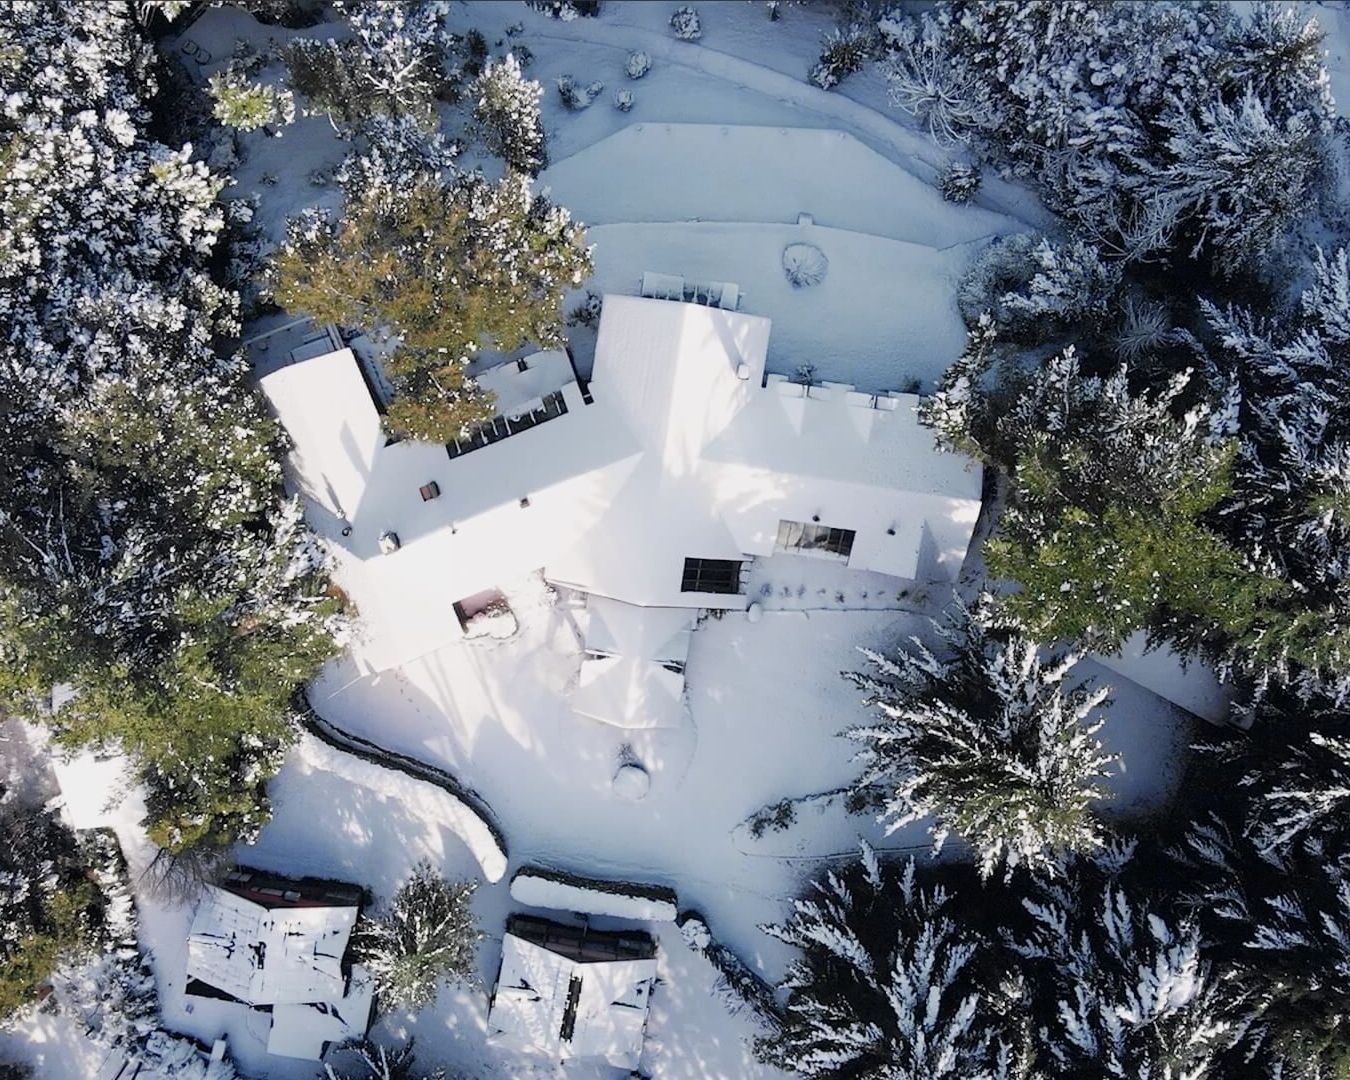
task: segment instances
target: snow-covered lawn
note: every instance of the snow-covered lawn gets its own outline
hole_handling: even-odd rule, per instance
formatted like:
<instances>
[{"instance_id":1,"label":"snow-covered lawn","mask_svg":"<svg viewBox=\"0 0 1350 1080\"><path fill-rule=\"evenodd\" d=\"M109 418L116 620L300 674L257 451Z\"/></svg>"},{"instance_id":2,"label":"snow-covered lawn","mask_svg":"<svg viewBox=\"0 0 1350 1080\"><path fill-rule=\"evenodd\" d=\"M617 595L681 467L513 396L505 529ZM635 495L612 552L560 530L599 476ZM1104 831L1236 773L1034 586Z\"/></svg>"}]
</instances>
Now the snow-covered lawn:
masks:
<instances>
[{"instance_id":1,"label":"snow-covered lawn","mask_svg":"<svg viewBox=\"0 0 1350 1080\"><path fill-rule=\"evenodd\" d=\"M802 364L815 366L817 378L853 383L866 392L904 389L910 379L918 379L927 392L964 345L966 333L955 304L955 285L979 244L958 246L942 251L885 238L817 226L718 223L688 224L643 223L596 226L588 230L597 269L585 288L597 292L635 293L643 271L674 273L693 281L727 281L737 284L744 297L741 310L771 318L768 370L792 376ZM818 246L830 260L827 276L819 285L795 289L785 277L781 259L785 245L803 242ZM589 368L589 353L573 344L580 366Z\"/></svg>"}]
</instances>

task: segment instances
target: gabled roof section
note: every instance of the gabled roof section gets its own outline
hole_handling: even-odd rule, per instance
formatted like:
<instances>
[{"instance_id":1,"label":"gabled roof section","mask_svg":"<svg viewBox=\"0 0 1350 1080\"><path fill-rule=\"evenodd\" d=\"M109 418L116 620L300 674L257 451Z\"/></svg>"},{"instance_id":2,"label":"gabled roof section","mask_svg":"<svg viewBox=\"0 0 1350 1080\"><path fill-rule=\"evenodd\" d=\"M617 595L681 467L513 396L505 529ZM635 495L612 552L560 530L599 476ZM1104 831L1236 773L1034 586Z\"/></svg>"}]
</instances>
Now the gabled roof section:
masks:
<instances>
[{"instance_id":1,"label":"gabled roof section","mask_svg":"<svg viewBox=\"0 0 1350 1080\"><path fill-rule=\"evenodd\" d=\"M250 1006L338 1002L346 994L346 979L341 966L358 912L356 905L268 908L224 888L212 886L206 890L194 916L188 940L187 976Z\"/></svg>"},{"instance_id":2,"label":"gabled roof section","mask_svg":"<svg viewBox=\"0 0 1350 1080\"><path fill-rule=\"evenodd\" d=\"M307 494L337 516L353 514L365 498L376 457L386 441L379 415L350 349L343 349L291 363L263 377L261 387L295 443L292 460Z\"/></svg>"},{"instance_id":3,"label":"gabled roof section","mask_svg":"<svg viewBox=\"0 0 1350 1080\"><path fill-rule=\"evenodd\" d=\"M663 474L676 480L692 471L708 442L722 432L744 405L763 377L771 323L767 318L693 304L618 295L605 296L592 382L593 392L613 405L634 437L663 463Z\"/></svg>"}]
</instances>

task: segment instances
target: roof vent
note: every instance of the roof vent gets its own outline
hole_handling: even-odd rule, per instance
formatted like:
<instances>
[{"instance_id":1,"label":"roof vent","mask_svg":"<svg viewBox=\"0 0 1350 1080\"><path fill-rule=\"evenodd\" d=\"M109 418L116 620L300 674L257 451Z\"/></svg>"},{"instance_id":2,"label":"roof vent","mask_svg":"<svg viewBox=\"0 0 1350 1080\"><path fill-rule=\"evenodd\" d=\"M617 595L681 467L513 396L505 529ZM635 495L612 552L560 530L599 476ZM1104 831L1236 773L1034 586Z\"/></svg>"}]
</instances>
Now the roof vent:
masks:
<instances>
[{"instance_id":1,"label":"roof vent","mask_svg":"<svg viewBox=\"0 0 1350 1080\"><path fill-rule=\"evenodd\" d=\"M396 551L400 548L401 544L397 532L390 531L382 534L379 539L379 545L380 549L383 554L390 554Z\"/></svg>"},{"instance_id":2,"label":"roof vent","mask_svg":"<svg viewBox=\"0 0 1350 1080\"><path fill-rule=\"evenodd\" d=\"M418 488L423 502L430 501L436 498L440 495L440 489L438 483L433 480Z\"/></svg>"},{"instance_id":3,"label":"roof vent","mask_svg":"<svg viewBox=\"0 0 1350 1080\"><path fill-rule=\"evenodd\" d=\"M750 379L751 373L751 369L750 365L744 362L740 362L737 366L736 371L737 378L744 381Z\"/></svg>"}]
</instances>

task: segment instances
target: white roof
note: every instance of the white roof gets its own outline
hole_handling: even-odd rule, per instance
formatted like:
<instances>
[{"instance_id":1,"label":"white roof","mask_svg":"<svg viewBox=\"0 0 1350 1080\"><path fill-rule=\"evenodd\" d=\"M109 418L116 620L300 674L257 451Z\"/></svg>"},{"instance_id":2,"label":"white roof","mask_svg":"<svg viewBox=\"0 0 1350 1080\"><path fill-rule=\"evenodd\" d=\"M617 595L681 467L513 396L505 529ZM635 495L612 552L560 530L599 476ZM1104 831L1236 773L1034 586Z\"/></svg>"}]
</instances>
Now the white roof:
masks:
<instances>
[{"instance_id":1,"label":"white roof","mask_svg":"<svg viewBox=\"0 0 1350 1080\"><path fill-rule=\"evenodd\" d=\"M524 372L513 362L483 373L479 380L497 395L501 414L526 411L545 393L560 391L568 411L543 423L452 459L442 444L408 441L389 444L349 349L279 369L262 380L263 389L296 443L295 468L308 494L337 517L313 520L335 550L335 578L361 611L366 636L362 655L377 670L395 666L456 640L462 634L452 607L461 599L542 568L553 551L577 543L603 511L613 493L636 464L639 450L615 424L605 422L603 405L585 405L565 353L532 355ZM311 401L330 401L336 384L346 386L340 407L315 420ZM389 555L382 552L379 539L392 531L401 546ZM424 502L419 489L435 481L440 495Z\"/></svg>"},{"instance_id":2,"label":"white roof","mask_svg":"<svg viewBox=\"0 0 1350 1080\"><path fill-rule=\"evenodd\" d=\"M366 1035L374 994L374 984L366 970L359 965L353 965L349 993L339 1001L276 1005L272 1012L272 1024L267 1043L267 1052L274 1055L319 1061L327 1044L337 1044Z\"/></svg>"},{"instance_id":3,"label":"white roof","mask_svg":"<svg viewBox=\"0 0 1350 1080\"><path fill-rule=\"evenodd\" d=\"M220 887L207 888L193 918L188 941L187 977L197 979L251 1006L294 1004L341 1000L346 992L346 981L340 967L357 914L356 906L327 906L268 908Z\"/></svg>"},{"instance_id":4,"label":"white roof","mask_svg":"<svg viewBox=\"0 0 1350 1080\"><path fill-rule=\"evenodd\" d=\"M980 507L981 467L966 457L939 452L932 433L918 423L913 395L860 393L839 384L807 388L764 373L771 324L764 317L672 301L607 294L597 341L591 404L587 404L565 353L547 352L481 374L507 417L527 412L557 390L550 419L453 458L438 443L386 443L378 414L348 348L292 364L263 377L262 387L296 442L295 470L318 508L310 519L336 550L335 579L361 610L366 637L359 650L375 670L396 666L448 644L461 635L453 604L542 568L551 580L630 604L670 608L744 606L741 595L681 591L685 558L736 560L774 553L781 521L811 522L856 533L847 565L912 579L955 578L964 558ZM610 663L587 673L585 690L598 683L592 715L642 714L622 702L669 716L677 690L671 678ZM418 489L435 482L440 496L424 502ZM385 554L381 539L396 533L398 549Z\"/></svg>"},{"instance_id":5,"label":"white roof","mask_svg":"<svg viewBox=\"0 0 1350 1080\"><path fill-rule=\"evenodd\" d=\"M856 532L849 565L907 578L956 577L980 509L981 471L977 462L938 450L932 432L919 424L912 394L864 394L836 384L808 388L764 373L770 322L752 315L647 298L608 295L604 301L591 388L597 400L609 402L645 452L606 514L577 546L552 559L545 568L552 579L630 603L663 606L744 606L744 597L680 592L685 557L737 560L774 552L780 520L818 523Z\"/></svg>"},{"instance_id":6,"label":"white roof","mask_svg":"<svg viewBox=\"0 0 1350 1080\"><path fill-rule=\"evenodd\" d=\"M624 728L673 728L683 726L685 714L683 674L665 665L683 664L687 656L693 613L687 608L643 608L593 595L577 618L587 651L572 698L572 709L579 714Z\"/></svg>"},{"instance_id":7,"label":"white roof","mask_svg":"<svg viewBox=\"0 0 1350 1080\"><path fill-rule=\"evenodd\" d=\"M501 971L488 1019L489 1041L517 1051L546 1053L554 1060L579 1059L600 1060L620 1069L636 1069L641 1055L652 985L656 976L656 959L588 962L580 963L508 933L503 938ZM569 1038L563 1038L563 1027L574 980L580 984L576 992L575 1018Z\"/></svg>"}]
</instances>

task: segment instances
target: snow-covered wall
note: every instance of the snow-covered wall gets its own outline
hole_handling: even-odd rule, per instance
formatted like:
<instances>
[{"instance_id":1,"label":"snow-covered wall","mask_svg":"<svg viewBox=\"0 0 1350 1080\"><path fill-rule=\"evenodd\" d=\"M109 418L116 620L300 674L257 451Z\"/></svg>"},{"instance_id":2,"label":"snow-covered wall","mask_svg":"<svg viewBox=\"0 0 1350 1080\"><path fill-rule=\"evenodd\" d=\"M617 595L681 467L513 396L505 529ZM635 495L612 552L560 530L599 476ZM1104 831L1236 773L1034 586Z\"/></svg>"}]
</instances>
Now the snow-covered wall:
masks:
<instances>
[{"instance_id":1,"label":"snow-covered wall","mask_svg":"<svg viewBox=\"0 0 1350 1080\"><path fill-rule=\"evenodd\" d=\"M495 883L504 876L507 863L506 839L480 798L442 770L377 746L369 741L337 730L308 708L301 716L306 732L296 750L310 766L326 771L401 803L412 813L427 820L439 821L461 838L478 863L488 883Z\"/></svg>"},{"instance_id":2,"label":"snow-covered wall","mask_svg":"<svg viewBox=\"0 0 1350 1080\"><path fill-rule=\"evenodd\" d=\"M592 880L538 868L527 867L517 872L511 881L510 892L513 899L533 907L578 912L644 921L673 921L677 914L677 898L674 891L660 887L621 882L608 882Z\"/></svg>"}]
</instances>

